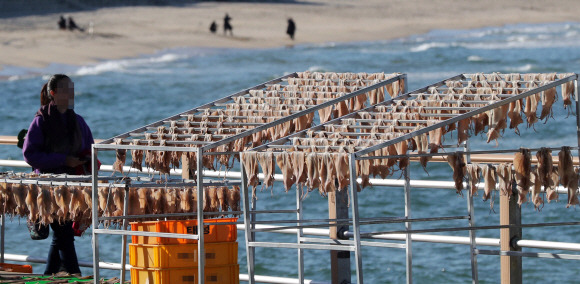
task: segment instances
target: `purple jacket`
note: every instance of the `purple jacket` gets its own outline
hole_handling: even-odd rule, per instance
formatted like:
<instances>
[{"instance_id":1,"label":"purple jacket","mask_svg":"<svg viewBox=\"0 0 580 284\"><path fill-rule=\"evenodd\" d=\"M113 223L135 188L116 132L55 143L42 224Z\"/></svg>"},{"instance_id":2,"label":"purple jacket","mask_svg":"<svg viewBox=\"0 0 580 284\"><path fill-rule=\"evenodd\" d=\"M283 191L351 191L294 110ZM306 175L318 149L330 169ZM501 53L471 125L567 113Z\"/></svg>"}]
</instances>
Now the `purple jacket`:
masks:
<instances>
[{"instance_id":1,"label":"purple jacket","mask_svg":"<svg viewBox=\"0 0 580 284\"><path fill-rule=\"evenodd\" d=\"M23 145L23 153L24 159L33 169L36 173L63 173L70 172L70 168L66 167L65 164L66 156L71 153L60 153L48 152L44 150L44 139L41 126L43 122L43 116L36 116L31 123ZM91 146L94 142L92 134L89 127L81 116L77 114L77 120L82 137L81 153L86 153L86 158L90 160Z\"/></svg>"}]
</instances>

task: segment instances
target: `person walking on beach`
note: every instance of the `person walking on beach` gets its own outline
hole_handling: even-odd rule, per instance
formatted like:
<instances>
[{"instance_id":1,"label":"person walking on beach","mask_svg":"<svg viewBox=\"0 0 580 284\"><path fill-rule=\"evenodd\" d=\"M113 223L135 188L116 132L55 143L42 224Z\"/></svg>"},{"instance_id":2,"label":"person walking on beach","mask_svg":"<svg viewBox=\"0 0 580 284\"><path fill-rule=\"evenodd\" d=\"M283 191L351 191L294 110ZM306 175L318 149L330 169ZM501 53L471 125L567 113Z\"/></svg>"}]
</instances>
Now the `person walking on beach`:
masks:
<instances>
[{"instance_id":1,"label":"person walking on beach","mask_svg":"<svg viewBox=\"0 0 580 284\"><path fill-rule=\"evenodd\" d=\"M211 33L215 34L217 30L217 25L215 21L212 21L212 22L209 29Z\"/></svg>"},{"instance_id":2,"label":"person walking on beach","mask_svg":"<svg viewBox=\"0 0 580 284\"><path fill-rule=\"evenodd\" d=\"M72 16L69 16L68 19L68 28L71 32L72 31L76 29L77 29L82 32L85 30L77 26L76 22L73 20Z\"/></svg>"},{"instance_id":3,"label":"person walking on beach","mask_svg":"<svg viewBox=\"0 0 580 284\"><path fill-rule=\"evenodd\" d=\"M286 33L290 36L291 39L294 40L294 36L296 28L295 22L294 22L292 18L289 18L288 20L288 24Z\"/></svg>"},{"instance_id":4,"label":"person walking on beach","mask_svg":"<svg viewBox=\"0 0 580 284\"><path fill-rule=\"evenodd\" d=\"M63 74L55 74L44 84L40 93L41 106L30 125L23 146L23 152L24 160L38 173L68 174L83 175L91 174L91 146L94 142L91 130L83 118L74 112L74 85L71 79ZM69 220L64 222L55 221L49 225L53 231L53 236L48 255L47 263L44 273L46 275L52 275L62 271L67 273L81 275L74 243L74 237L73 222Z\"/></svg>"},{"instance_id":5,"label":"person walking on beach","mask_svg":"<svg viewBox=\"0 0 580 284\"><path fill-rule=\"evenodd\" d=\"M60 30L66 30L66 22L65 18L61 15L59 20L58 22L58 26Z\"/></svg>"},{"instance_id":6,"label":"person walking on beach","mask_svg":"<svg viewBox=\"0 0 580 284\"><path fill-rule=\"evenodd\" d=\"M229 31L231 36L233 36L233 28L230 23L230 21L232 18L226 13L225 17L224 18L224 35L227 35L228 30Z\"/></svg>"}]
</instances>

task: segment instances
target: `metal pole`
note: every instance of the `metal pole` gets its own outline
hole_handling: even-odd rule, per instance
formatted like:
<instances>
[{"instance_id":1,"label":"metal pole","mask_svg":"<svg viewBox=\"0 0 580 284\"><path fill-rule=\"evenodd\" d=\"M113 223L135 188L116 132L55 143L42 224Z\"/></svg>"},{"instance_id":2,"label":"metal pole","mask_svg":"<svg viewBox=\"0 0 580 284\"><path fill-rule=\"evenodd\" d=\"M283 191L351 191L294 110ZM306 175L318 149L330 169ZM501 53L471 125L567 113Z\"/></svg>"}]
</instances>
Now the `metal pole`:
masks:
<instances>
[{"instance_id":1,"label":"metal pole","mask_svg":"<svg viewBox=\"0 0 580 284\"><path fill-rule=\"evenodd\" d=\"M93 247L93 269L94 281L96 282L100 280L99 271L99 258L98 235L94 232L98 227L98 186L97 153L98 151L95 147L95 145L92 145L92 158L91 162L92 186L92 223L93 229L92 233L93 241L92 245Z\"/></svg>"},{"instance_id":2,"label":"metal pole","mask_svg":"<svg viewBox=\"0 0 580 284\"><path fill-rule=\"evenodd\" d=\"M411 194L410 189L411 191L409 172L409 165L403 171L405 181L404 188L405 210L405 217L410 219L411 215ZM405 241L406 243L405 250L406 248L406 271L407 283L409 284L413 283L412 278L412 243L411 234L407 232ZM405 227L407 231L411 229L411 222L405 222Z\"/></svg>"},{"instance_id":3,"label":"metal pole","mask_svg":"<svg viewBox=\"0 0 580 284\"><path fill-rule=\"evenodd\" d=\"M332 283L349 283L351 280L351 276L350 251L342 251L330 250L330 256ZM328 193L329 219L349 219L348 197L348 193L346 189ZM342 234L338 235L340 231L348 231L348 225L338 225L336 226L331 226L328 231L328 236L332 239L338 240L343 239L349 239Z\"/></svg>"},{"instance_id":4,"label":"metal pole","mask_svg":"<svg viewBox=\"0 0 580 284\"><path fill-rule=\"evenodd\" d=\"M517 203L517 199L516 182L514 181L511 189L516 192L514 194L511 198L507 195L500 194L500 225L521 225L521 209ZM516 256L502 255L500 256L501 274L501 284L522 284L522 256ZM500 248L502 252L517 251L521 251L520 247L514 246L518 240L522 238L522 230L520 226L515 228L506 228L500 229Z\"/></svg>"},{"instance_id":5,"label":"metal pole","mask_svg":"<svg viewBox=\"0 0 580 284\"><path fill-rule=\"evenodd\" d=\"M120 283L124 283L125 281L125 277L126 271L125 267L126 263L127 240L127 236L123 234L122 239L122 250L121 254L122 254L121 266L120 279ZM127 216L128 206L128 200L129 190L128 181L127 184L124 190L125 190L125 197L123 207L123 216L125 217ZM127 219L123 219L123 230L127 230L128 221Z\"/></svg>"},{"instance_id":6,"label":"metal pole","mask_svg":"<svg viewBox=\"0 0 580 284\"><path fill-rule=\"evenodd\" d=\"M304 283L304 257L302 248L298 248L297 252L298 254L298 279L299 283ZM303 186L296 184L296 190L297 212L297 218L299 221L302 220L302 198L301 200ZM297 231L297 242L299 246L302 243L303 231L300 227ZM300 226L300 222L295 225Z\"/></svg>"},{"instance_id":7,"label":"metal pole","mask_svg":"<svg viewBox=\"0 0 580 284\"><path fill-rule=\"evenodd\" d=\"M203 214L204 204L203 199L204 199L203 176L203 148L197 148L197 190L197 223L198 245L198 283L203 284L205 280L204 272L205 264L204 236L204 224L203 222L204 218Z\"/></svg>"},{"instance_id":8,"label":"metal pole","mask_svg":"<svg viewBox=\"0 0 580 284\"><path fill-rule=\"evenodd\" d=\"M575 99L576 105L576 113L577 133L577 137L579 149L578 152L579 159L580 157L580 103L579 105L580 97L580 92L578 82L578 76L574 82Z\"/></svg>"},{"instance_id":9,"label":"metal pole","mask_svg":"<svg viewBox=\"0 0 580 284\"><path fill-rule=\"evenodd\" d=\"M4 263L5 259L4 260L5 250L5 214L1 214L0 219L1 217L0 231L1 229L0 236L0 262L3 263Z\"/></svg>"},{"instance_id":10,"label":"metal pole","mask_svg":"<svg viewBox=\"0 0 580 284\"><path fill-rule=\"evenodd\" d=\"M349 155L350 177L350 195L352 203L351 204L353 222L354 242L354 252L356 261L357 281L358 284L363 284L363 269L362 264L361 245L360 238L359 215L358 208L357 185L356 166L356 162L355 153Z\"/></svg>"},{"instance_id":11,"label":"metal pole","mask_svg":"<svg viewBox=\"0 0 580 284\"><path fill-rule=\"evenodd\" d=\"M475 230L469 230L470 250L471 263L472 275L472 283L474 284L478 283L478 274L477 257L475 253L476 249L476 234ZM467 203L467 208L469 216L469 220L468 222L470 227L473 227L475 224L474 205L473 201L473 197L470 191L471 182L472 183L476 182L472 180L468 174L468 179L467 186L468 184L467 196L468 194ZM467 152L466 157L466 162L467 164L471 163L471 156L469 153L470 149L468 140L467 142L466 140L464 150Z\"/></svg>"},{"instance_id":12,"label":"metal pole","mask_svg":"<svg viewBox=\"0 0 580 284\"><path fill-rule=\"evenodd\" d=\"M250 247L250 243L254 240L251 233L250 207L249 200L250 195L248 189L247 180L247 176L242 162L240 162L241 182L241 188L242 192L241 195L243 207L243 214L245 231L246 253L247 258L248 280L248 284L255 284L254 273L254 252L253 247Z\"/></svg>"}]
</instances>

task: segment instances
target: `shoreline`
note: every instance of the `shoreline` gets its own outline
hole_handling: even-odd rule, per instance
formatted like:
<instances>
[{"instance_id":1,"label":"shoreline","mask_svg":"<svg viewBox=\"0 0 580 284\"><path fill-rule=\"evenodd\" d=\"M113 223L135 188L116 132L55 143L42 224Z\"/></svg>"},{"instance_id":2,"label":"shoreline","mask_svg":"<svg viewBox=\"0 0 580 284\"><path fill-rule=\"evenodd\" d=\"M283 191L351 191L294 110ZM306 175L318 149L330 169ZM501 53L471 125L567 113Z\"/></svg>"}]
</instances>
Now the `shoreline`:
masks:
<instances>
[{"instance_id":1,"label":"shoreline","mask_svg":"<svg viewBox=\"0 0 580 284\"><path fill-rule=\"evenodd\" d=\"M167 49L190 48L229 48L240 49L281 48L286 46L315 44L382 41L424 34L430 31L452 29L462 30L520 24L575 22L577 18L576 8L580 8L580 1L562 0L551 2L535 0L523 2L515 0L494 0L479 2L448 0L396 0L392 1L374 0L305 0L307 1L278 3L264 2L196 2L187 5L114 7L67 13L74 18L78 25L85 28L86 32L57 30L56 22L60 14L35 15L0 19L0 72L5 74L13 68L36 69L58 69L58 65L71 66L81 66L105 61L148 56ZM222 31L222 19L226 12L231 16L234 36L225 36ZM286 36L286 20L291 17L297 23L295 41ZM209 33L209 25L214 19L219 26L216 34ZM92 24L92 33L88 32Z\"/></svg>"}]
</instances>

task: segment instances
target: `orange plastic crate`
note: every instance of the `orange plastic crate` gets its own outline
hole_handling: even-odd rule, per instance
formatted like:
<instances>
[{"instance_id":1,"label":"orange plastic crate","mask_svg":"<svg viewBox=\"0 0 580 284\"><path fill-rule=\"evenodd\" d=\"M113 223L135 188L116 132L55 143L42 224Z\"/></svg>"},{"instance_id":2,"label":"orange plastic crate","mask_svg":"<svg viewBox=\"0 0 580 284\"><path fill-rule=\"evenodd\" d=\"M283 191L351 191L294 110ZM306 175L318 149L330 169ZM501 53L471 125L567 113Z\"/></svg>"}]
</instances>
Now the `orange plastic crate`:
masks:
<instances>
[{"instance_id":1,"label":"orange plastic crate","mask_svg":"<svg viewBox=\"0 0 580 284\"><path fill-rule=\"evenodd\" d=\"M130 264L135 267L156 268L177 268L198 266L198 244L159 245L129 244ZM216 266L234 265L238 263L238 242L226 242L224 243L206 243L204 247L205 249L205 267Z\"/></svg>"},{"instance_id":2,"label":"orange plastic crate","mask_svg":"<svg viewBox=\"0 0 580 284\"><path fill-rule=\"evenodd\" d=\"M131 222L131 228L134 231L163 232L168 233L197 234L197 220L174 220L170 221L159 221L137 222ZM218 219L208 219L204 220L204 242L208 243L213 242L235 242L237 239L237 229L235 224L225 225L213 225L211 224L228 223L232 223L237 222L237 218L220 218ZM196 244L198 240L169 238L154 237L132 236L132 242L138 244L154 244L158 245L175 244Z\"/></svg>"},{"instance_id":3,"label":"orange plastic crate","mask_svg":"<svg viewBox=\"0 0 580 284\"><path fill-rule=\"evenodd\" d=\"M23 265L7 263L0 263L0 271L12 272L23 273L32 273L33 271L32 266L30 265Z\"/></svg>"},{"instance_id":4,"label":"orange plastic crate","mask_svg":"<svg viewBox=\"0 0 580 284\"><path fill-rule=\"evenodd\" d=\"M160 284L191 284L198 283L198 267L184 268L171 268L167 269L143 268L133 267L131 270L131 284L147 284L151 283ZM230 266L209 267L205 267L204 271L205 275L205 279L204 283L213 284L217 283L222 284L239 284L239 265L228 265Z\"/></svg>"}]
</instances>

